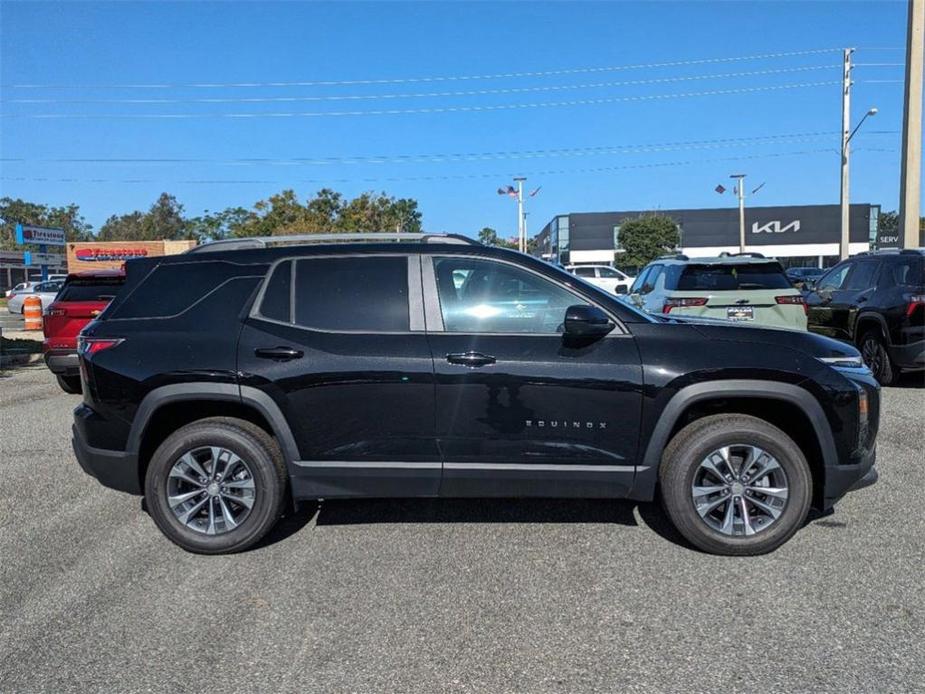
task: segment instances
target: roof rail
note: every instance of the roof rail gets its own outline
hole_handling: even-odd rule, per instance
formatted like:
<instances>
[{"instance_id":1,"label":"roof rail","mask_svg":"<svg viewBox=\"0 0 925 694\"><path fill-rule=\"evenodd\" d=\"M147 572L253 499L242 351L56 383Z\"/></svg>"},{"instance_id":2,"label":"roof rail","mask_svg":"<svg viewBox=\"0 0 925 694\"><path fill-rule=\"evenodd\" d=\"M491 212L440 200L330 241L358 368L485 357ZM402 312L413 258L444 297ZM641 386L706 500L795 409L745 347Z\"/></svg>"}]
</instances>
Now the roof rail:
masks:
<instances>
[{"instance_id":1,"label":"roof rail","mask_svg":"<svg viewBox=\"0 0 925 694\"><path fill-rule=\"evenodd\" d=\"M740 252L732 253L724 251L719 254L719 257L744 257L763 258L767 257L763 254L758 252Z\"/></svg>"},{"instance_id":2,"label":"roof rail","mask_svg":"<svg viewBox=\"0 0 925 694\"><path fill-rule=\"evenodd\" d=\"M186 253L197 253L219 251L266 248L279 245L307 245L317 243L344 243L365 241L370 242L404 242L441 243L467 245L481 245L478 241L459 234L408 233L384 232L363 232L361 233L317 233L223 239L209 242L189 249Z\"/></svg>"},{"instance_id":3,"label":"roof rail","mask_svg":"<svg viewBox=\"0 0 925 694\"><path fill-rule=\"evenodd\" d=\"M658 260L678 260L685 261L689 260L689 257L682 253L679 252L675 253L671 253L662 255L655 258Z\"/></svg>"}]
</instances>

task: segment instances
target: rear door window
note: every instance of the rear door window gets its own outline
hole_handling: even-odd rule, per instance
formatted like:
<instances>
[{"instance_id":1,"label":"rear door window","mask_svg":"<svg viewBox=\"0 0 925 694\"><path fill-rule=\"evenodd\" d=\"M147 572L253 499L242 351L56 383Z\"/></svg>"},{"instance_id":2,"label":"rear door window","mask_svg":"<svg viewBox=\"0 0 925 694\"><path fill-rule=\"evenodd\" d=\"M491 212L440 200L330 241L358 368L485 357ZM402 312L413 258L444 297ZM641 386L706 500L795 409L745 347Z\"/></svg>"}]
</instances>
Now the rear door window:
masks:
<instances>
[{"instance_id":1,"label":"rear door window","mask_svg":"<svg viewBox=\"0 0 925 694\"><path fill-rule=\"evenodd\" d=\"M779 263L757 263L755 264L732 264L728 265L716 264L693 264L685 266L677 282L677 291L707 291L781 289L791 288L791 284Z\"/></svg>"},{"instance_id":2,"label":"rear door window","mask_svg":"<svg viewBox=\"0 0 925 694\"><path fill-rule=\"evenodd\" d=\"M124 277L120 276L110 277L76 278L68 280L58 296L56 301L79 302L108 302L114 298L124 283Z\"/></svg>"},{"instance_id":3,"label":"rear door window","mask_svg":"<svg viewBox=\"0 0 925 694\"><path fill-rule=\"evenodd\" d=\"M295 323L306 328L335 332L409 332L409 295L408 260L406 256L346 256L302 259L296 262Z\"/></svg>"},{"instance_id":4,"label":"rear door window","mask_svg":"<svg viewBox=\"0 0 925 694\"><path fill-rule=\"evenodd\" d=\"M874 281L879 264L877 261L863 261L855 264L853 271L849 273L845 287L847 290L858 291L862 291L873 286Z\"/></svg>"},{"instance_id":5,"label":"rear door window","mask_svg":"<svg viewBox=\"0 0 925 694\"><path fill-rule=\"evenodd\" d=\"M578 267L573 270L577 276L587 278L591 278L595 277L595 271L593 267Z\"/></svg>"}]
</instances>

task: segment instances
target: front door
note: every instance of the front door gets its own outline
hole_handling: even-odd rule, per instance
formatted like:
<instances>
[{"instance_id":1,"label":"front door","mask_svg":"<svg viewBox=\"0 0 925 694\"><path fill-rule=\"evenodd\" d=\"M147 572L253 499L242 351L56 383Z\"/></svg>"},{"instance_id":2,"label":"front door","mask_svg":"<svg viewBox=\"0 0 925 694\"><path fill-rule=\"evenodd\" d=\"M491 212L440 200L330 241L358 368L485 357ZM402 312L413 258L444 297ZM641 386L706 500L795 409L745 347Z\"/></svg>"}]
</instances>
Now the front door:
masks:
<instances>
[{"instance_id":1,"label":"front door","mask_svg":"<svg viewBox=\"0 0 925 694\"><path fill-rule=\"evenodd\" d=\"M441 496L623 496L631 488L637 455L641 402L641 363L634 339L619 326L610 335L590 342L572 343L561 334L566 307L590 302L548 278L516 265L491 259L454 255L423 258L428 337L436 371L436 432L444 463Z\"/></svg>"},{"instance_id":2,"label":"front door","mask_svg":"<svg viewBox=\"0 0 925 694\"><path fill-rule=\"evenodd\" d=\"M326 257L313 256L283 260L274 267L243 328L238 351L242 386L258 387L274 400L290 424L301 459L289 463L295 496L305 498L360 496L406 496L437 495L442 465L434 437L434 378L431 355L424 330L421 302L420 261L418 256L357 254Z\"/></svg>"}]
</instances>

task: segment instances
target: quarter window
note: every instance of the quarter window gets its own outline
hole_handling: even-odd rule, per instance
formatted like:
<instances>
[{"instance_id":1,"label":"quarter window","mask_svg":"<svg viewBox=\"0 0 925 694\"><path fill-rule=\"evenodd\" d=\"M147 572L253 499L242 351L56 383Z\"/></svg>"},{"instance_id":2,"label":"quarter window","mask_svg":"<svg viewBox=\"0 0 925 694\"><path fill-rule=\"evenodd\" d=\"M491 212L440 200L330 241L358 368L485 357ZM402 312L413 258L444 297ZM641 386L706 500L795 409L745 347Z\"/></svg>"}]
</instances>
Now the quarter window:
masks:
<instances>
[{"instance_id":1,"label":"quarter window","mask_svg":"<svg viewBox=\"0 0 925 694\"><path fill-rule=\"evenodd\" d=\"M291 260L278 264L267 283L260 309L260 314L265 318L288 323L291 322L291 281L292 269Z\"/></svg>"},{"instance_id":2,"label":"quarter window","mask_svg":"<svg viewBox=\"0 0 925 694\"><path fill-rule=\"evenodd\" d=\"M595 271L593 267L577 267L574 271L577 276L582 277L588 277L592 278L595 277Z\"/></svg>"},{"instance_id":3,"label":"quarter window","mask_svg":"<svg viewBox=\"0 0 925 694\"><path fill-rule=\"evenodd\" d=\"M405 332L409 330L409 319L407 258L403 256L378 256L362 257L345 257L304 259L298 261L296 273L295 322L303 327L336 332Z\"/></svg>"},{"instance_id":4,"label":"quarter window","mask_svg":"<svg viewBox=\"0 0 925 694\"><path fill-rule=\"evenodd\" d=\"M567 306L585 302L561 287L533 273L507 264L476 259L451 257L434 259L434 264L438 293L445 331L468 333L523 333L546 334L560 332ZM460 286L453 280L461 273L465 275L465 282Z\"/></svg>"}]
</instances>

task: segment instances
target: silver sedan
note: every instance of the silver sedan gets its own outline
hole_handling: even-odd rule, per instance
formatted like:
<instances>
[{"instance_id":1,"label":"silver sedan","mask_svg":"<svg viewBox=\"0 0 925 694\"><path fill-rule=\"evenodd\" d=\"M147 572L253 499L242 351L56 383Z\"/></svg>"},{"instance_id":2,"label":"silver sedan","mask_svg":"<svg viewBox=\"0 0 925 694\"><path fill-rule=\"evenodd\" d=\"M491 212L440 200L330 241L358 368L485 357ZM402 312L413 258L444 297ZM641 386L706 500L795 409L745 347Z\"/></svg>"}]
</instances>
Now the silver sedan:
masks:
<instances>
[{"instance_id":1,"label":"silver sedan","mask_svg":"<svg viewBox=\"0 0 925 694\"><path fill-rule=\"evenodd\" d=\"M17 291L9 298L7 303L8 311L13 314L19 314L23 313L25 299L30 296L38 296L41 300L42 308L43 312L54 300L63 285L63 281L48 281L50 282L38 283L24 290Z\"/></svg>"}]
</instances>

